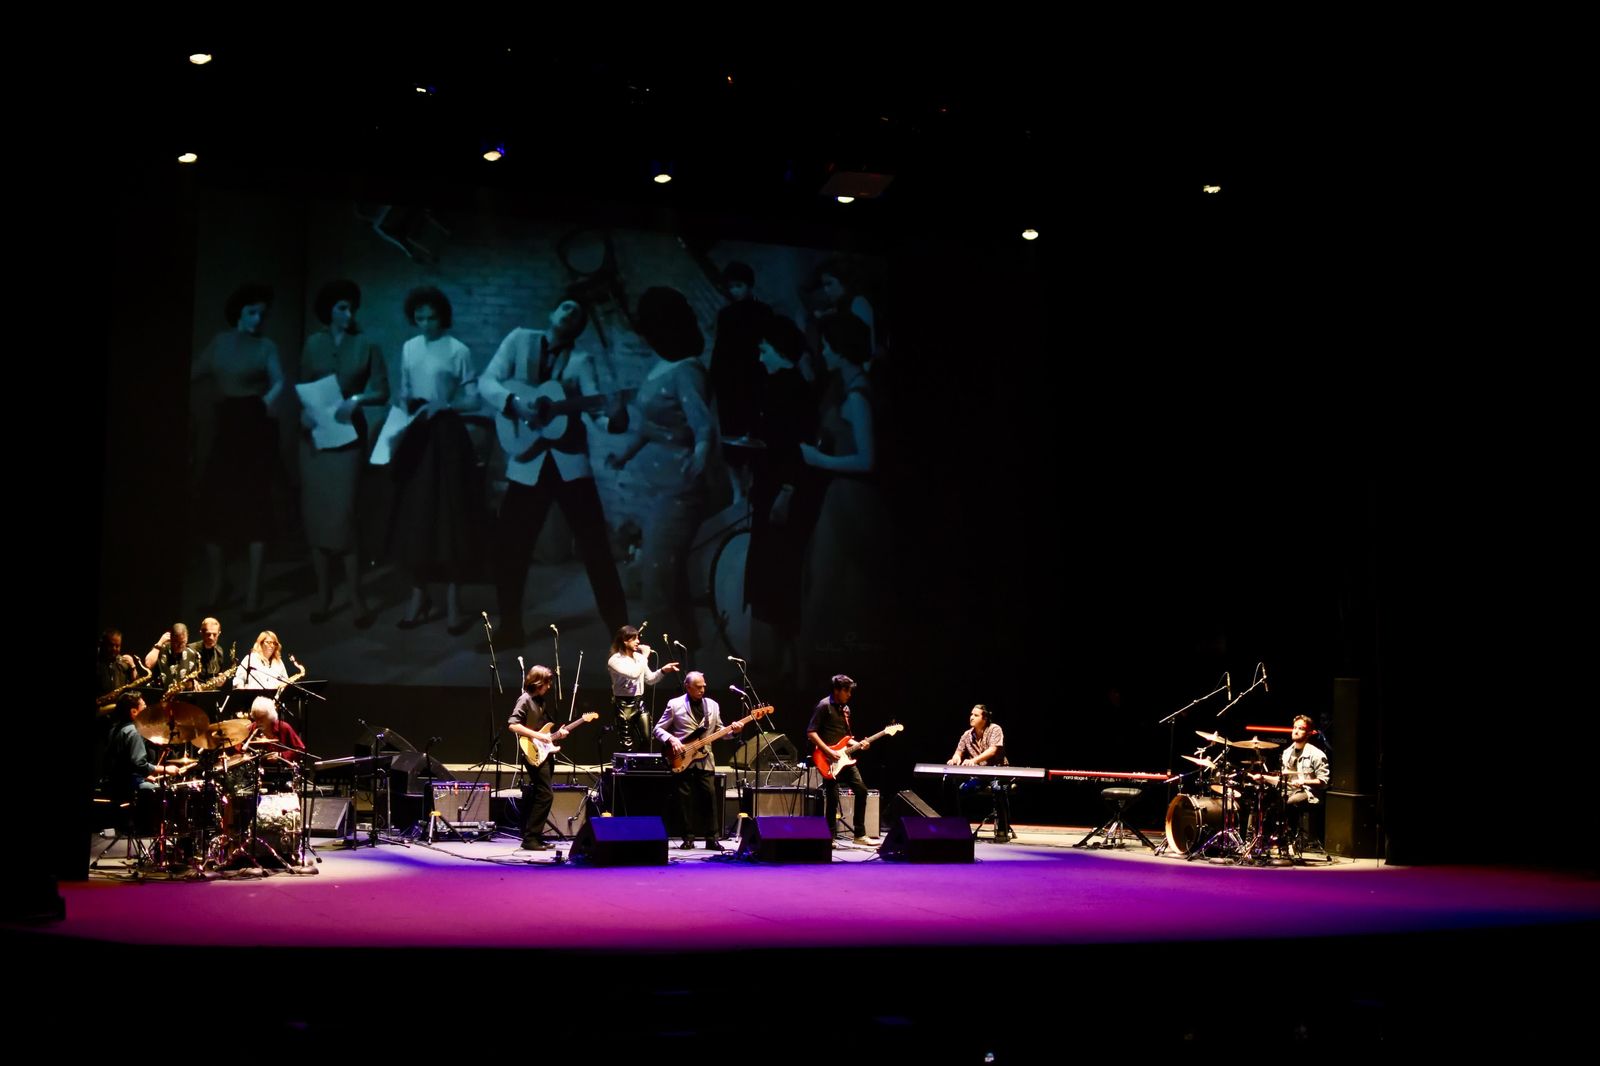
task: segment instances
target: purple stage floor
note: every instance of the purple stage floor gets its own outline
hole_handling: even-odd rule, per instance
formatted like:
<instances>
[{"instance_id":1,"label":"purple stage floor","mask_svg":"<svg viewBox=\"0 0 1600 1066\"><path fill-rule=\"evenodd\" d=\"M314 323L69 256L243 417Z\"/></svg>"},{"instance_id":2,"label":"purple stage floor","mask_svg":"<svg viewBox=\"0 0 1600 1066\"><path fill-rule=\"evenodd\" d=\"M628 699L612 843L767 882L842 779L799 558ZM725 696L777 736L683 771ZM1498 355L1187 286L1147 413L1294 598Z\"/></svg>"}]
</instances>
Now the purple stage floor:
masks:
<instances>
[{"instance_id":1,"label":"purple stage floor","mask_svg":"<svg viewBox=\"0 0 1600 1066\"><path fill-rule=\"evenodd\" d=\"M115 868L61 887L67 917L48 925L2 931L14 992L0 999L0 1018L15 1031L70 1033L87 1018L103 1027L127 1007L146 1020L131 1045L168 1051L225 1031L259 1049L390 1053L428 1046L459 1053L490 1036L510 1054L528 1032L529 995L553 997L538 1029L565 1050L556 1059L609 1061L620 1048L665 1062L743 1056L764 1063L901 1054L916 1062L1037 1062L1090 1051L1121 1054L1203 1048L1212 1053L1260 1053L1266 1047L1546 1050L1584 1034L1592 1008L1581 966L1600 946L1600 881L1578 872L1501 867L1389 867L1370 859L1291 868L1237 867L1126 851L1071 850L1082 831L1031 830L1020 845L977 844L974 865L891 865L866 848L836 848L828 865L762 865L715 861L706 851L672 852L667 867L578 867L516 850L514 840L323 851L317 874L195 881L121 881ZM184 1019L184 1041L152 1044L163 1017ZM833 1019L835 1043L818 1049L817 1016Z\"/></svg>"}]
</instances>

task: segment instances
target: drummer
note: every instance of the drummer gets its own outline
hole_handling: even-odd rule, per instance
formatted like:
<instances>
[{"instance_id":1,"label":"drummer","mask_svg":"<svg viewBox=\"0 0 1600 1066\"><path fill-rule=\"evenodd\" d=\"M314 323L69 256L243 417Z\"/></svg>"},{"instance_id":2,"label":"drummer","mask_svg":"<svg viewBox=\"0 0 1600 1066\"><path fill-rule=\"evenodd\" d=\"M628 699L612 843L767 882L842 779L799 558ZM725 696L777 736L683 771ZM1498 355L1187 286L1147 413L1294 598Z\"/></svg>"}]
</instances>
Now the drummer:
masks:
<instances>
[{"instance_id":1,"label":"drummer","mask_svg":"<svg viewBox=\"0 0 1600 1066\"><path fill-rule=\"evenodd\" d=\"M108 797L117 804L131 802L137 790L154 788L154 782L164 776L175 776L183 771L179 766L161 763L161 746L150 741L137 724L146 708L146 701L136 692L128 692L119 697L113 716L115 728L106 753L105 780Z\"/></svg>"},{"instance_id":2,"label":"drummer","mask_svg":"<svg viewBox=\"0 0 1600 1066\"><path fill-rule=\"evenodd\" d=\"M1294 775L1286 783L1289 788L1286 797L1289 813L1301 838L1305 837L1305 818L1310 806L1320 802L1320 796L1330 780L1329 762L1326 753L1307 740L1315 731L1309 716L1301 715L1293 719L1292 744L1281 753L1281 769L1285 775Z\"/></svg>"},{"instance_id":3,"label":"drummer","mask_svg":"<svg viewBox=\"0 0 1600 1066\"><path fill-rule=\"evenodd\" d=\"M255 698L251 706L250 715L256 738L281 744L287 751L276 751L278 757L292 761L298 758L306 749L304 742L292 725L280 718L278 710L272 698L261 696Z\"/></svg>"}]
</instances>

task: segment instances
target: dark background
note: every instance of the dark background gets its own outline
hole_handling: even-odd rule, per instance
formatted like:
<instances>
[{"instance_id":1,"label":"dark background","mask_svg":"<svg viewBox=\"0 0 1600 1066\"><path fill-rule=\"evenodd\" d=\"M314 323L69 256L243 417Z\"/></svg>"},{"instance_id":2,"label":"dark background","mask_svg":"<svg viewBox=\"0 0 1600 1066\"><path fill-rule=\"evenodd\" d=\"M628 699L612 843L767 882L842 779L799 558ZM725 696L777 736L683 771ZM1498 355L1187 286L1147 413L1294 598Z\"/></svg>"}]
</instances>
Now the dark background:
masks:
<instances>
[{"instance_id":1,"label":"dark background","mask_svg":"<svg viewBox=\"0 0 1600 1066\"><path fill-rule=\"evenodd\" d=\"M275 78L285 56L238 51L205 69L164 58L135 92L114 98L98 167L109 329L86 353L104 447L92 446L87 499L101 508L95 615L71 639L85 654L102 626L158 633L176 610L179 552L193 551L194 516L152 492L184 431L198 198L205 188L351 198L670 229L870 254L887 260L893 321L892 435L882 478L895 516L898 646L882 676L863 676L856 711L866 725L900 719L909 731L865 766L874 788L914 787L908 764L948 756L973 701L986 702L1007 729L1015 763L1144 771L1169 766L1168 730L1154 723L1232 672L1236 689L1265 661L1273 689L1251 694L1225 721L1285 725L1301 711L1330 725L1335 677L1361 677L1361 732L1381 738L1375 758L1388 852L1395 861L1534 859L1520 828L1550 822L1586 789L1561 749L1561 700L1540 693L1540 657L1576 644L1552 607L1585 589L1579 424L1560 416L1564 376L1500 329L1494 301L1461 284L1460 229L1443 218L1422 138L1365 87L1291 64L1133 68L1098 79L995 62L892 69L767 63L526 61L518 43L503 60L481 52L356 58L315 83ZM487 715L482 692L340 687L325 714L463 736L470 758ZM816 194L830 168L895 174L883 198L842 207ZM1070 814L1087 786L1049 786L1019 802L1020 822ZM799 740L814 691L782 695L780 726ZM1178 753L1217 721L1203 706L1179 726ZM552 145L571 150L572 167L537 165ZM677 180L651 186L651 162L664 159ZM508 158L490 167L478 153L502 142ZM171 162L188 148L202 154L196 168Z\"/></svg>"}]
</instances>

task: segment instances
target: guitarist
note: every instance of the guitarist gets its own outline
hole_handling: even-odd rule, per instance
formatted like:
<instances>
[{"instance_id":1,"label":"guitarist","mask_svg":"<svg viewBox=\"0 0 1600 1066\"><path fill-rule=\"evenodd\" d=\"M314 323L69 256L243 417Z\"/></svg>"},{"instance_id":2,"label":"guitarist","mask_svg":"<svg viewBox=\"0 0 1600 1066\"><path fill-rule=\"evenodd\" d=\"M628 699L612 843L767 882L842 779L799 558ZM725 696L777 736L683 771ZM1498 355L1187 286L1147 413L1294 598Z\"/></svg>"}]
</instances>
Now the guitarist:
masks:
<instances>
[{"instance_id":1,"label":"guitarist","mask_svg":"<svg viewBox=\"0 0 1600 1066\"><path fill-rule=\"evenodd\" d=\"M852 731L848 702L856 683L848 675L840 674L832 678L831 695L817 704L812 713L807 732L808 737L831 763L839 759L834 751ZM855 844L871 844L865 830L868 798L868 790L857 766L852 765L824 780L826 800L826 820L831 832L836 825L839 808L839 781L849 785L853 793L853 839ZM871 745L868 741L861 746L862 752Z\"/></svg>"},{"instance_id":2,"label":"guitarist","mask_svg":"<svg viewBox=\"0 0 1600 1066\"><path fill-rule=\"evenodd\" d=\"M552 502L561 506L583 558L599 614L612 632L627 622L626 598L610 549L610 538L590 463L585 419L595 416L575 413L567 416L565 432L556 439L530 435L532 455L507 457L507 490L496 521L492 547L502 646L519 646L527 642L521 619L525 586L533 549ZM587 324L587 310L575 300L565 299L550 313L548 330L517 328L507 335L478 380L484 403L504 417L520 421L537 434L543 427L537 416L537 406L518 396L507 383L539 386L556 381L567 397L599 394L594 364L589 356L575 349L574 343ZM626 412L619 396L608 409L613 432L626 427Z\"/></svg>"},{"instance_id":3,"label":"guitarist","mask_svg":"<svg viewBox=\"0 0 1600 1066\"><path fill-rule=\"evenodd\" d=\"M553 672L548 666L534 665L527 670L524 680L524 689L508 718L508 727L513 734L558 744L568 735L568 728L561 727L548 734L539 731L554 720L546 706L546 698L551 688ZM552 806L553 793L551 788L555 759L546 757L538 767L529 766L525 757L523 761L527 779L522 789L522 806L525 813L521 844L522 849L537 851L550 850L551 846L542 836Z\"/></svg>"},{"instance_id":4,"label":"guitarist","mask_svg":"<svg viewBox=\"0 0 1600 1066\"><path fill-rule=\"evenodd\" d=\"M712 832L716 824L715 767L710 745L705 745L688 767L676 776L675 787L685 835L679 850L692 850L695 836L703 837L707 851L725 851ZM691 670L684 678L685 693L668 702L654 730L655 738L675 753L683 751L683 741L716 732L722 728L718 703L704 696L707 688L704 674ZM738 733L742 727L736 722L729 727L731 733Z\"/></svg>"}]
</instances>

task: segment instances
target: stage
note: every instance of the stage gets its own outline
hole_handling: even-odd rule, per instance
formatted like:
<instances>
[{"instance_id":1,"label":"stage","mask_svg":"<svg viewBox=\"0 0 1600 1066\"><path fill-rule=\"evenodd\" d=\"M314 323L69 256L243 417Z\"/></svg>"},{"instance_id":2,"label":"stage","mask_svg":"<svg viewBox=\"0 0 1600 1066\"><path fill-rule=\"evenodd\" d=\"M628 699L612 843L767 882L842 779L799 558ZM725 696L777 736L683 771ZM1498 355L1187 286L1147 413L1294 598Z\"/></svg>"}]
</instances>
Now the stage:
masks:
<instances>
[{"instance_id":1,"label":"stage","mask_svg":"<svg viewBox=\"0 0 1600 1066\"><path fill-rule=\"evenodd\" d=\"M837 846L827 864L755 864L704 851L669 850L668 866L592 868L517 849L515 839L343 848L321 840L313 873L189 880L135 879L113 858L87 882L64 884L65 921L7 934L16 974L35 973L8 1010L65 1021L72 1001L45 994L52 987L97 987L128 976L147 1011L234 1000L242 1013L252 988L270 988L271 1011L248 1010L253 1033L311 1047L361 1043L374 1025L389 1030L422 1012L432 1022L483 1023L510 1037L531 990L548 992L559 1032L616 1046L679 1040L686 1053L701 1035L731 1049L758 1026L764 1062L811 1056L805 1018L817 1013L850 1030L852 1046L934 1052L935 1061L1032 1060L1033 1047L1112 1047L1135 1035L1163 1044L1299 1041L1335 1047L1377 1041L1432 1043L1521 1039L1514 1009L1538 1006L1544 1034L1577 1023L1581 992L1544 963L1555 954L1576 958L1595 944L1600 887L1582 874L1499 867L1392 867L1372 859L1262 868L1152 855L1146 848L1073 849L1085 830L1021 825L1016 843L977 842L973 864L890 864L873 847ZM425 1039L450 1045L449 1034L432 1028Z\"/></svg>"}]
</instances>

